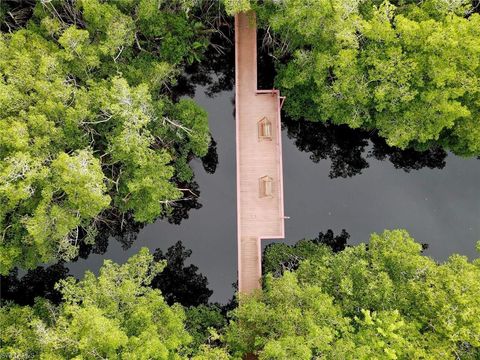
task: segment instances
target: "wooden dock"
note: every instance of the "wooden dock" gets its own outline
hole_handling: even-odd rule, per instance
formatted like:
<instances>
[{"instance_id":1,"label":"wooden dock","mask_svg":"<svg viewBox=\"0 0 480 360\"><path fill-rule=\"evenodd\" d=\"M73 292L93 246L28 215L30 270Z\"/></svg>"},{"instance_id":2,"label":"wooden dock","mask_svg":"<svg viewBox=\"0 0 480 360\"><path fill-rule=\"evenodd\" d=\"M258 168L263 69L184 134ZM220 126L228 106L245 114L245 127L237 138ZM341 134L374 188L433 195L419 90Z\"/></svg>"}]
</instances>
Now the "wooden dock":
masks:
<instances>
[{"instance_id":1,"label":"wooden dock","mask_svg":"<svg viewBox=\"0 0 480 360\"><path fill-rule=\"evenodd\" d=\"M248 293L260 287L261 269L261 239L284 239L284 218L281 124L280 110L284 99L277 90L257 90L257 70L256 19L254 11L235 15L235 60L236 78L235 84L237 187L237 226L238 248L238 287L240 292Z\"/></svg>"}]
</instances>

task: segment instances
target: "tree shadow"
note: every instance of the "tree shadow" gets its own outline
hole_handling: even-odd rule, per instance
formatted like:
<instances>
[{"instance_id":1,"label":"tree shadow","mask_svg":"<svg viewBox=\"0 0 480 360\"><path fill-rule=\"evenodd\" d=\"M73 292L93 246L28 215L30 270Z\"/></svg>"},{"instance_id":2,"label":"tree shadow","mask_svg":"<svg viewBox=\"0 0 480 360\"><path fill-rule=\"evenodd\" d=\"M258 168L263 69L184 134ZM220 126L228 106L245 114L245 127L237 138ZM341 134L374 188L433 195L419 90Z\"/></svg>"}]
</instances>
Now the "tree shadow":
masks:
<instances>
[{"instance_id":1,"label":"tree shadow","mask_svg":"<svg viewBox=\"0 0 480 360\"><path fill-rule=\"evenodd\" d=\"M58 281L67 277L70 270L61 262L47 267L37 267L36 269L30 270L23 276L19 276L18 269L12 270L8 276L0 276L1 297L0 298L1 302L10 301L14 302L20 305L33 305L36 297L43 297L58 305L62 299L60 292L55 289L55 285Z\"/></svg>"},{"instance_id":2,"label":"tree shadow","mask_svg":"<svg viewBox=\"0 0 480 360\"><path fill-rule=\"evenodd\" d=\"M292 139L299 150L310 154L310 159L317 163L321 160L331 160L330 178L346 178L361 174L363 170L369 167L368 159L372 158L380 161L389 160L395 168L408 172L424 168L441 169L446 165L447 152L437 146L424 151L420 151L410 148L404 150L386 145L386 141L375 133L360 129L352 129L345 125L334 125L329 123L294 120L283 114L282 125L287 132L287 136Z\"/></svg>"},{"instance_id":3,"label":"tree shadow","mask_svg":"<svg viewBox=\"0 0 480 360\"><path fill-rule=\"evenodd\" d=\"M184 96L194 97L197 86L205 87L205 94L209 97L213 97L218 94L225 91L230 91L234 88L235 74L234 32L234 27L231 19L225 19L218 26L212 35L210 40L211 44L204 54L202 60L186 66L184 72L176 78L176 83L171 89L174 101Z\"/></svg>"},{"instance_id":4,"label":"tree shadow","mask_svg":"<svg viewBox=\"0 0 480 360\"><path fill-rule=\"evenodd\" d=\"M135 220L132 212L121 213L114 209L110 209L102 215L101 220L96 224L97 234L93 243L83 241L87 235L84 229L80 229L78 246L79 250L78 256L71 261L74 262L80 258L87 259L90 254L95 254L102 255L106 253L110 240L118 241L121 245L123 250L128 250L136 240L140 231L148 224L142 223ZM201 209L199 185L194 181L190 182L177 182L178 187L184 189L181 201L177 201L172 203L168 212L165 216L157 218L166 221L171 224L180 225L182 221L189 218L189 214L192 209L196 210ZM215 156L211 154L212 159L206 161L204 165L213 171L216 167ZM216 150L212 151L216 154Z\"/></svg>"},{"instance_id":5,"label":"tree shadow","mask_svg":"<svg viewBox=\"0 0 480 360\"><path fill-rule=\"evenodd\" d=\"M192 252L190 249L186 249L182 242L180 241L169 247L165 254L161 249L156 249L154 255L155 262L165 260L167 264L166 268L152 280L151 287L160 289L168 304L171 305L175 303L179 303L186 307L202 305L208 305L208 300L213 292L208 287L208 279L202 274L198 272L198 267L192 264L185 266L185 261L191 256Z\"/></svg>"},{"instance_id":6,"label":"tree shadow","mask_svg":"<svg viewBox=\"0 0 480 360\"><path fill-rule=\"evenodd\" d=\"M203 167L206 172L210 174L214 174L218 165L218 159L217 144L213 137L211 137L211 141L207 154L203 157L201 159Z\"/></svg>"},{"instance_id":7,"label":"tree shadow","mask_svg":"<svg viewBox=\"0 0 480 360\"><path fill-rule=\"evenodd\" d=\"M198 267L192 264L186 266L185 263L191 255L192 251L184 247L181 240L174 245L168 248L165 254L161 249L156 249L154 253L154 262L166 260L166 267L160 274L154 277L150 286L161 290L166 301L170 304L179 303L187 307L191 306L206 305L213 291L208 288L208 281L205 275L198 272ZM33 305L36 297L41 297L49 300L55 304L61 303L62 299L61 293L55 289L55 284L59 281L71 276L68 269L63 262L45 267L41 266L27 272L22 277L17 269L12 270L8 276L0 276L1 294L0 303L11 301L20 305Z\"/></svg>"},{"instance_id":8,"label":"tree shadow","mask_svg":"<svg viewBox=\"0 0 480 360\"><path fill-rule=\"evenodd\" d=\"M274 277L280 277L287 271L294 271L298 269L301 262L310 256L313 256L318 250L322 255L322 247L327 246L332 252L337 253L345 250L350 235L344 228L339 235L335 235L331 229L327 229L326 233L320 232L316 238L310 239L303 239L298 241L292 245L281 243L271 243L265 247L262 260L262 273L265 275L270 272ZM262 285L265 285L264 280Z\"/></svg>"},{"instance_id":9,"label":"tree shadow","mask_svg":"<svg viewBox=\"0 0 480 360\"><path fill-rule=\"evenodd\" d=\"M36 0L2 0L0 3L0 31L5 33L8 32L12 32L26 26L28 20L32 17L34 8L36 4Z\"/></svg>"}]
</instances>

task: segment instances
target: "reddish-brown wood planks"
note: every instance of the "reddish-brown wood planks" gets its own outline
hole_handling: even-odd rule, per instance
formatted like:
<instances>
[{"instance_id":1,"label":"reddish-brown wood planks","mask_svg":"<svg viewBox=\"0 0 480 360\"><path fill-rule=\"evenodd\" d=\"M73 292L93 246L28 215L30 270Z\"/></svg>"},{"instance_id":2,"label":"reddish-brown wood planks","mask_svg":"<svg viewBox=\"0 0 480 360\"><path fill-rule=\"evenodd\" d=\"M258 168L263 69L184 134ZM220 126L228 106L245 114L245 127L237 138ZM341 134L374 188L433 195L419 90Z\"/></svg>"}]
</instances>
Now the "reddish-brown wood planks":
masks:
<instances>
[{"instance_id":1,"label":"reddish-brown wood planks","mask_svg":"<svg viewBox=\"0 0 480 360\"><path fill-rule=\"evenodd\" d=\"M280 111L283 100L278 90L257 90L257 69L256 20L254 12L246 12L235 16L236 106L237 197L238 267L239 292L248 293L260 287L261 269L261 239L278 239L284 237L284 211ZM269 139L259 135L259 122L266 117L271 124ZM268 179L271 183L265 184L269 196L262 196L261 179Z\"/></svg>"}]
</instances>

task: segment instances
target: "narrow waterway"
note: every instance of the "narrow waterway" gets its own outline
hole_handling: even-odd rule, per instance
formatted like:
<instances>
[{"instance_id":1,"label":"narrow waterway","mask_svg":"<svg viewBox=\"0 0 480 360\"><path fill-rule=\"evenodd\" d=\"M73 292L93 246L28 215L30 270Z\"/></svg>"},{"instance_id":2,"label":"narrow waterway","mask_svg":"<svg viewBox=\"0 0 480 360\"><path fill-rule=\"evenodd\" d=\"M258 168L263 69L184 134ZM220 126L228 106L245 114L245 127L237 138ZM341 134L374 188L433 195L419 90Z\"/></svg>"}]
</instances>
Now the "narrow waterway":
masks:
<instances>
[{"instance_id":1,"label":"narrow waterway","mask_svg":"<svg viewBox=\"0 0 480 360\"><path fill-rule=\"evenodd\" d=\"M415 161L412 154L403 157L397 153L382 161L371 155L376 149L370 140L359 139L356 132L342 132L330 137L323 146L305 136L305 132L313 130L296 131L290 126L291 138L283 131L285 214L291 218L286 222L286 242L291 243L305 237L316 237L320 231L331 229L338 233L345 228L350 235L350 244L368 241L370 233L396 228L405 228L420 242L429 244L425 253L441 262L454 252L476 258L475 245L480 238L480 159L462 159L450 154L445 159L439 154L424 161ZM233 92L225 91L212 98L208 97L202 87L198 87L194 99L209 111L211 131L217 143L218 165L214 174L207 173L199 160L193 160L196 180L199 184L201 209L190 211L189 217L176 226L165 221L158 221L141 230L131 248L125 251L117 241L111 239L107 252L102 255L91 254L87 259L68 264L71 274L80 277L87 268L96 272L106 258L123 263L143 245L153 250L160 247L165 250L179 240L193 251L190 262L197 265L200 271L208 277L210 286L214 291L211 301L226 302L233 293L232 283L236 281L237 258L236 251L235 130ZM311 160L312 150L316 155L317 163ZM296 142L305 150L300 152ZM403 168L413 168L407 173Z\"/></svg>"}]
</instances>

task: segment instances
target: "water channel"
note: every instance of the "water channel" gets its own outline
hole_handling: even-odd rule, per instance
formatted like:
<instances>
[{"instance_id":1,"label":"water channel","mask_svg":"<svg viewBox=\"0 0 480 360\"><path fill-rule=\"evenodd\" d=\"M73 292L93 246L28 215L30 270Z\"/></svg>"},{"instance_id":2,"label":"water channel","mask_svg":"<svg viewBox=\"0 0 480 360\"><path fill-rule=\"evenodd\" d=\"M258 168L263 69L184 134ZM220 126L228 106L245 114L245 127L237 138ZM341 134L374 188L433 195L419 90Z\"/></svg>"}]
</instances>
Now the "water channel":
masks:
<instances>
[{"instance_id":1,"label":"water channel","mask_svg":"<svg viewBox=\"0 0 480 360\"><path fill-rule=\"evenodd\" d=\"M331 228L338 235L343 228L350 234L349 245L368 241L371 232L380 232L385 229L404 228L419 242L429 244L425 253L438 261L444 261L451 254L458 253L472 258L476 257L475 244L480 238L480 160L474 158L464 159L438 149L423 153L391 149L373 133L317 123L297 122L284 118L283 151L285 214L291 218L286 223L286 243L293 243L302 238L313 238ZM199 271L208 277L210 288L214 291L211 301L226 302L234 292L232 285L237 278L236 225L235 140L234 95L232 90L218 90L231 88L233 73L232 68L222 73L224 77L213 97L211 84L200 79L186 91L208 111L212 136L217 144L218 163L214 173L207 172L200 160L196 159L191 162L199 188L201 208L189 210L187 217L178 226L162 219L141 229L128 249L119 242L111 239L104 254L90 254L87 258L66 264L72 275L81 278L86 270L97 272L105 258L122 264L144 245L153 251L158 248L165 250L179 240L193 252L189 261L199 267ZM268 83L271 75L267 74L260 82ZM226 57L233 60L230 52ZM205 70L198 69L197 75Z\"/></svg>"},{"instance_id":2,"label":"water channel","mask_svg":"<svg viewBox=\"0 0 480 360\"><path fill-rule=\"evenodd\" d=\"M320 139L309 139L316 127L303 129L294 123L289 126L292 138L288 137L287 125L283 132L285 212L290 218L286 223L286 243L292 243L305 237L312 238L330 228L337 234L344 228L350 235L349 244L369 241L369 234L387 229L404 228L418 241L430 245L425 253L442 262L453 252L476 258L475 245L480 238L480 161L474 158L464 159L451 154L433 153L424 159L408 153L403 159L398 153L390 154L392 159L379 160L371 153L380 151L371 140L354 131L343 129ZM212 98L206 95L203 87L198 87L194 99L209 111L212 136L217 143L218 164L214 174L207 173L198 159L191 162L199 185L201 209L192 209L180 225L159 221L142 229L130 249L124 251L117 241L110 241L107 252L102 255L91 254L88 258L69 264L70 273L78 277L87 269L96 271L106 258L122 263L142 247L166 249L180 239L193 253L189 261L198 266L201 272L207 276L214 293L210 300L224 302L234 293L231 284L236 281L235 130L233 91L224 91ZM295 141L308 150L309 145L317 156L310 151L300 151ZM320 125L317 130L332 131ZM323 155L327 159L317 159ZM319 162L312 161L311 156Z\"/></svg>"}]
</instances>

